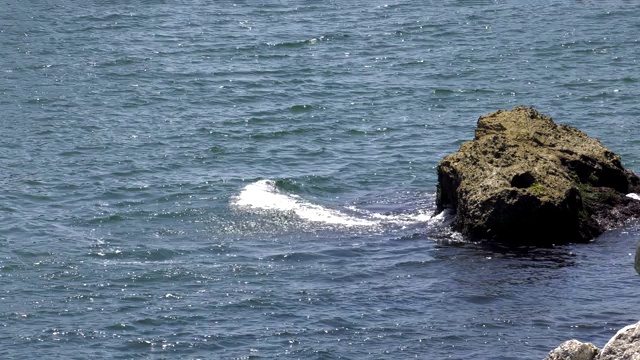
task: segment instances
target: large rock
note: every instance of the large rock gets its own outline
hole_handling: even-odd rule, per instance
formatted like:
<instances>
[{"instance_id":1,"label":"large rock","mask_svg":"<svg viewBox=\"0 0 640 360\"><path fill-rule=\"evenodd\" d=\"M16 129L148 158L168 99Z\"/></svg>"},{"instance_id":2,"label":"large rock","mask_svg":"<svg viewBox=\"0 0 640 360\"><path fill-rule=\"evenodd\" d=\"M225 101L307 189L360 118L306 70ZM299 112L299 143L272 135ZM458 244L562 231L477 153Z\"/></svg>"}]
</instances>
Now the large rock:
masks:
<instances>
[{"instance_id":1,"label":"large rock","mask_svg":"<svg viewBox=\"0 0 640 360\"><path fill-rule=\"evenodd\" d=\"M530 108L517 107L510 111L500 110L479 118L474 139L463 144L458 152L444 158L437 167L438 183L437 207L439 211L450 207L457 213L452 227L467 236L516 244L544 244L588 241L608 229L619 225L631 217L640 216L640 201L625 195L640 192L640 178L622 167L620 157L607 149L597 140L570 126L556 125L553 120Z\"/></svg>"},{"instance_id":2,"label":"large rock","mask_svg":"<svg viewBox=\"0 0 640 360\"><path fill-rule=\"evenodd\" d=\"M635 324L624 327L605 345L597 359L600 360L640 360L640 322Z\"/></svg>"}]
</instances>

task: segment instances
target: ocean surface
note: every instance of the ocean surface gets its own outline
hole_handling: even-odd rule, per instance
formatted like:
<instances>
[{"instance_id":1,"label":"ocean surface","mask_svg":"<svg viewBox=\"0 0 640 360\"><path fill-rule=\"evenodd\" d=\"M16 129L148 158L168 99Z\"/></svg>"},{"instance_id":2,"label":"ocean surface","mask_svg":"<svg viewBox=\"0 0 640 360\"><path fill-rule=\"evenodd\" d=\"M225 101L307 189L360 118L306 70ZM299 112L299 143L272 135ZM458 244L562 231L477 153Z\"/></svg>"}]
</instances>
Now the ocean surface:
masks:
<instances>
[{"instance_id":1,"label":"ocean surface","mask_svg":"<svg viewBox=\"0 0 640 360\"><path fill-rule=\"evenodd\" d=\"M450 214L435 215L436 163L473 137L476 120L483 114L520 105L532 106L561 123L578 127L621 156L626 167L640 173L640 3L636 1L473 0L231 1L96 0L90 1L0 1L0 356L4 359L275 359L541 359L558 344L573 337L602 346L618 329L640 319L640 279L632 265L640 230L639 222L608 232L590 244L515 249L470 242L448 229Z\"/></svg>"}]
</instances>

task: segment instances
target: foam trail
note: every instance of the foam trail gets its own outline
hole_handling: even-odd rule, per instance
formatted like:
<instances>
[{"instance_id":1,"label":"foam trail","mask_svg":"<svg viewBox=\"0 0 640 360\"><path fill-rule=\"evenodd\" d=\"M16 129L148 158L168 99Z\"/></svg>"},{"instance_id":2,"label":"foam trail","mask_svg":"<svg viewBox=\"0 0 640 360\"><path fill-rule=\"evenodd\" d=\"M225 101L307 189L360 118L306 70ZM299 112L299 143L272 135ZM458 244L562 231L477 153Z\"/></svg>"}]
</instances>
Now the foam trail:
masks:
<instances>
[{"instance_id":1,"label":"foam trail","mask_svg":"<svg viewBox=\"0 0 640 360\"><path fill-rule=\"evenodd\" d=\"M284 212L292 212L304 220L334 225L351 226L376 226L378 223L374 221L353 217L339 211L330 209L317 205L309 203L295 195L282 193L276 189L274 181L270 180L261 180L254 183L247 185L233 201L234 206L248 207L256 209L277 211Z\"/></svg>"},{"instance_id":2,"label":"foam trail","mask_svg":"<svg viewBox=\"0 0 640 360\"><path fill-rule=\"evenodd\" d=\"M370 218L370 219L374 219L377 223L382 224L408 225L418 223L422 223L430 221L434 216L431 215L432 211L420 211L415 214L382 214L371 212L366 210L358 209L350 205L349 209L355 212L358 212Z\"/></svg>"},{"instance_id":3,"label":"foam trail","mask_svg":"<svg viewBox=\"0 0 640 360\"><path fill-rule=\"evenodd\" d=\"M626 196L636 200L640 200L640 195L635 193L630 193L626 195Z\"/></svg>"},{"instance_id":4,"label":"foam trail","mask_svg":"<svg viewBox=\"0 0 640 360\"><path fill-rule=\"evenodd\" d=\"M292 213L304 220L332 225L371 227L385 225L407 225L432 222L436 223L443 221L442 216L432 216L430 211L421 211L411 214L379 214L351 206L346 208L351 212L355 213L357 217L340 211L313 204L293 194L288 194L278 191L273 180L260 180L244 187L240 193L232 201L232 205L254 209Z\"/></svg>"}]
</instances>

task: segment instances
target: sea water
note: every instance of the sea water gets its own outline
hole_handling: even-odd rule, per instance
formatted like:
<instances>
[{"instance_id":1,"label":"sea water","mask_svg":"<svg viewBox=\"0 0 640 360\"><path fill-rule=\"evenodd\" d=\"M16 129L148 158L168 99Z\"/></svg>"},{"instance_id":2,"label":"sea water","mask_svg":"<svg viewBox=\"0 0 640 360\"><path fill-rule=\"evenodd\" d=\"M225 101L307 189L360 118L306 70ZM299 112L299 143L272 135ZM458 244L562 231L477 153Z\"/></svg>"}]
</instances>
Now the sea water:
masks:
<instances>
[{"instance_id":1,"label":"sea water","mask_svg":"<svg viewBox=\"0 0 640 360\"><path fill-rule=\"evenodd\" d=\"M620 327L639 320L640 281L633 268L634 248L640 237L638 222L604 234L592 243L544 248L509 248L472 243L448 228L451 214L435 214L436 163L472 137L477 117L492 111L530 105L559 123L576 126L620 155L626 167L640 173L640 5L633 1L418 1L414 0L358 1L97 1L2 1L0 7L0 343L2 358L227 359L270 358L331 359L539 359L564 340L575 338L602 346Z\"/></svg>"}]
</instances>

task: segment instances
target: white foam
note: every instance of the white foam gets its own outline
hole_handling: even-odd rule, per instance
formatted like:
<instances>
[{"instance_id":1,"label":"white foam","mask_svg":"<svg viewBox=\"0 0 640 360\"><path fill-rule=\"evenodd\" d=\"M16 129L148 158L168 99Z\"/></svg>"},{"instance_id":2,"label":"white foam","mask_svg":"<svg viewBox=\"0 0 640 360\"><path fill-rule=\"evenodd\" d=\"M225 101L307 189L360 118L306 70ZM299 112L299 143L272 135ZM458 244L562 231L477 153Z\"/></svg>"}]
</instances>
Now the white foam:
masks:
<instances>
[{"instance_id":1,"label":"white foam","mask_svg":"<svg viewBox=\"0 0 640 360\"><path fill-rule=\"evenodd\" d=\"M275 184L272 180L261 180L254 183L247 185L233 201L233 205L256 209L277 211L284 212L291 212L303 219L309 221L335 225L352 226L375 226L376 222L364 219L355 218L339 211L326 208L319 205L312 204L302 199L297 195L281 193L276 189Z\"/></svg>"},{"instance_id":2,"label":"white foam","mask_svg":"<svg viewBox=\"0 0 640 360\"><path fill-rule=\"evenodd\" d=\"M640 195L636 193L630 193L626 195L626 196L636 200L640 200Z\"/></svg>"},{"instance_id":3,"label":"white foam","mask_svg":"<svg viewBox=\"0 0 640 360\"><path fill-rule=\"evenodd\" d=\"M284 193L279 191L272 180L260 180L244 187L240 193L232 201L232 205L254 209L293 213L300 218L309 221L332 225L351 226L372 227L387 224L406 225L429 222L431 219L440 220L433 217L426 211L422 211L412 214L394 214L390 215L375 213L353 207L347 207L348 211L362 215L357 217L338 210L327 208L307 201L296 195Z\"/></svg>"},{"instance_id":4,"label":"white foam","mask_svg":"<svg viewBox=\"0 0 640 360\"><path fill-rule=\"evenodd\" d=\"M423 211L419 211L414 214L382 214L378 213L370 212L366 210L359 209L353 206L348 207L348 209L360 213L376 222L380 224L386 224L407 225L419 223L427 222L433 218L431 212Z\"/></svg>"}]
</instances>

